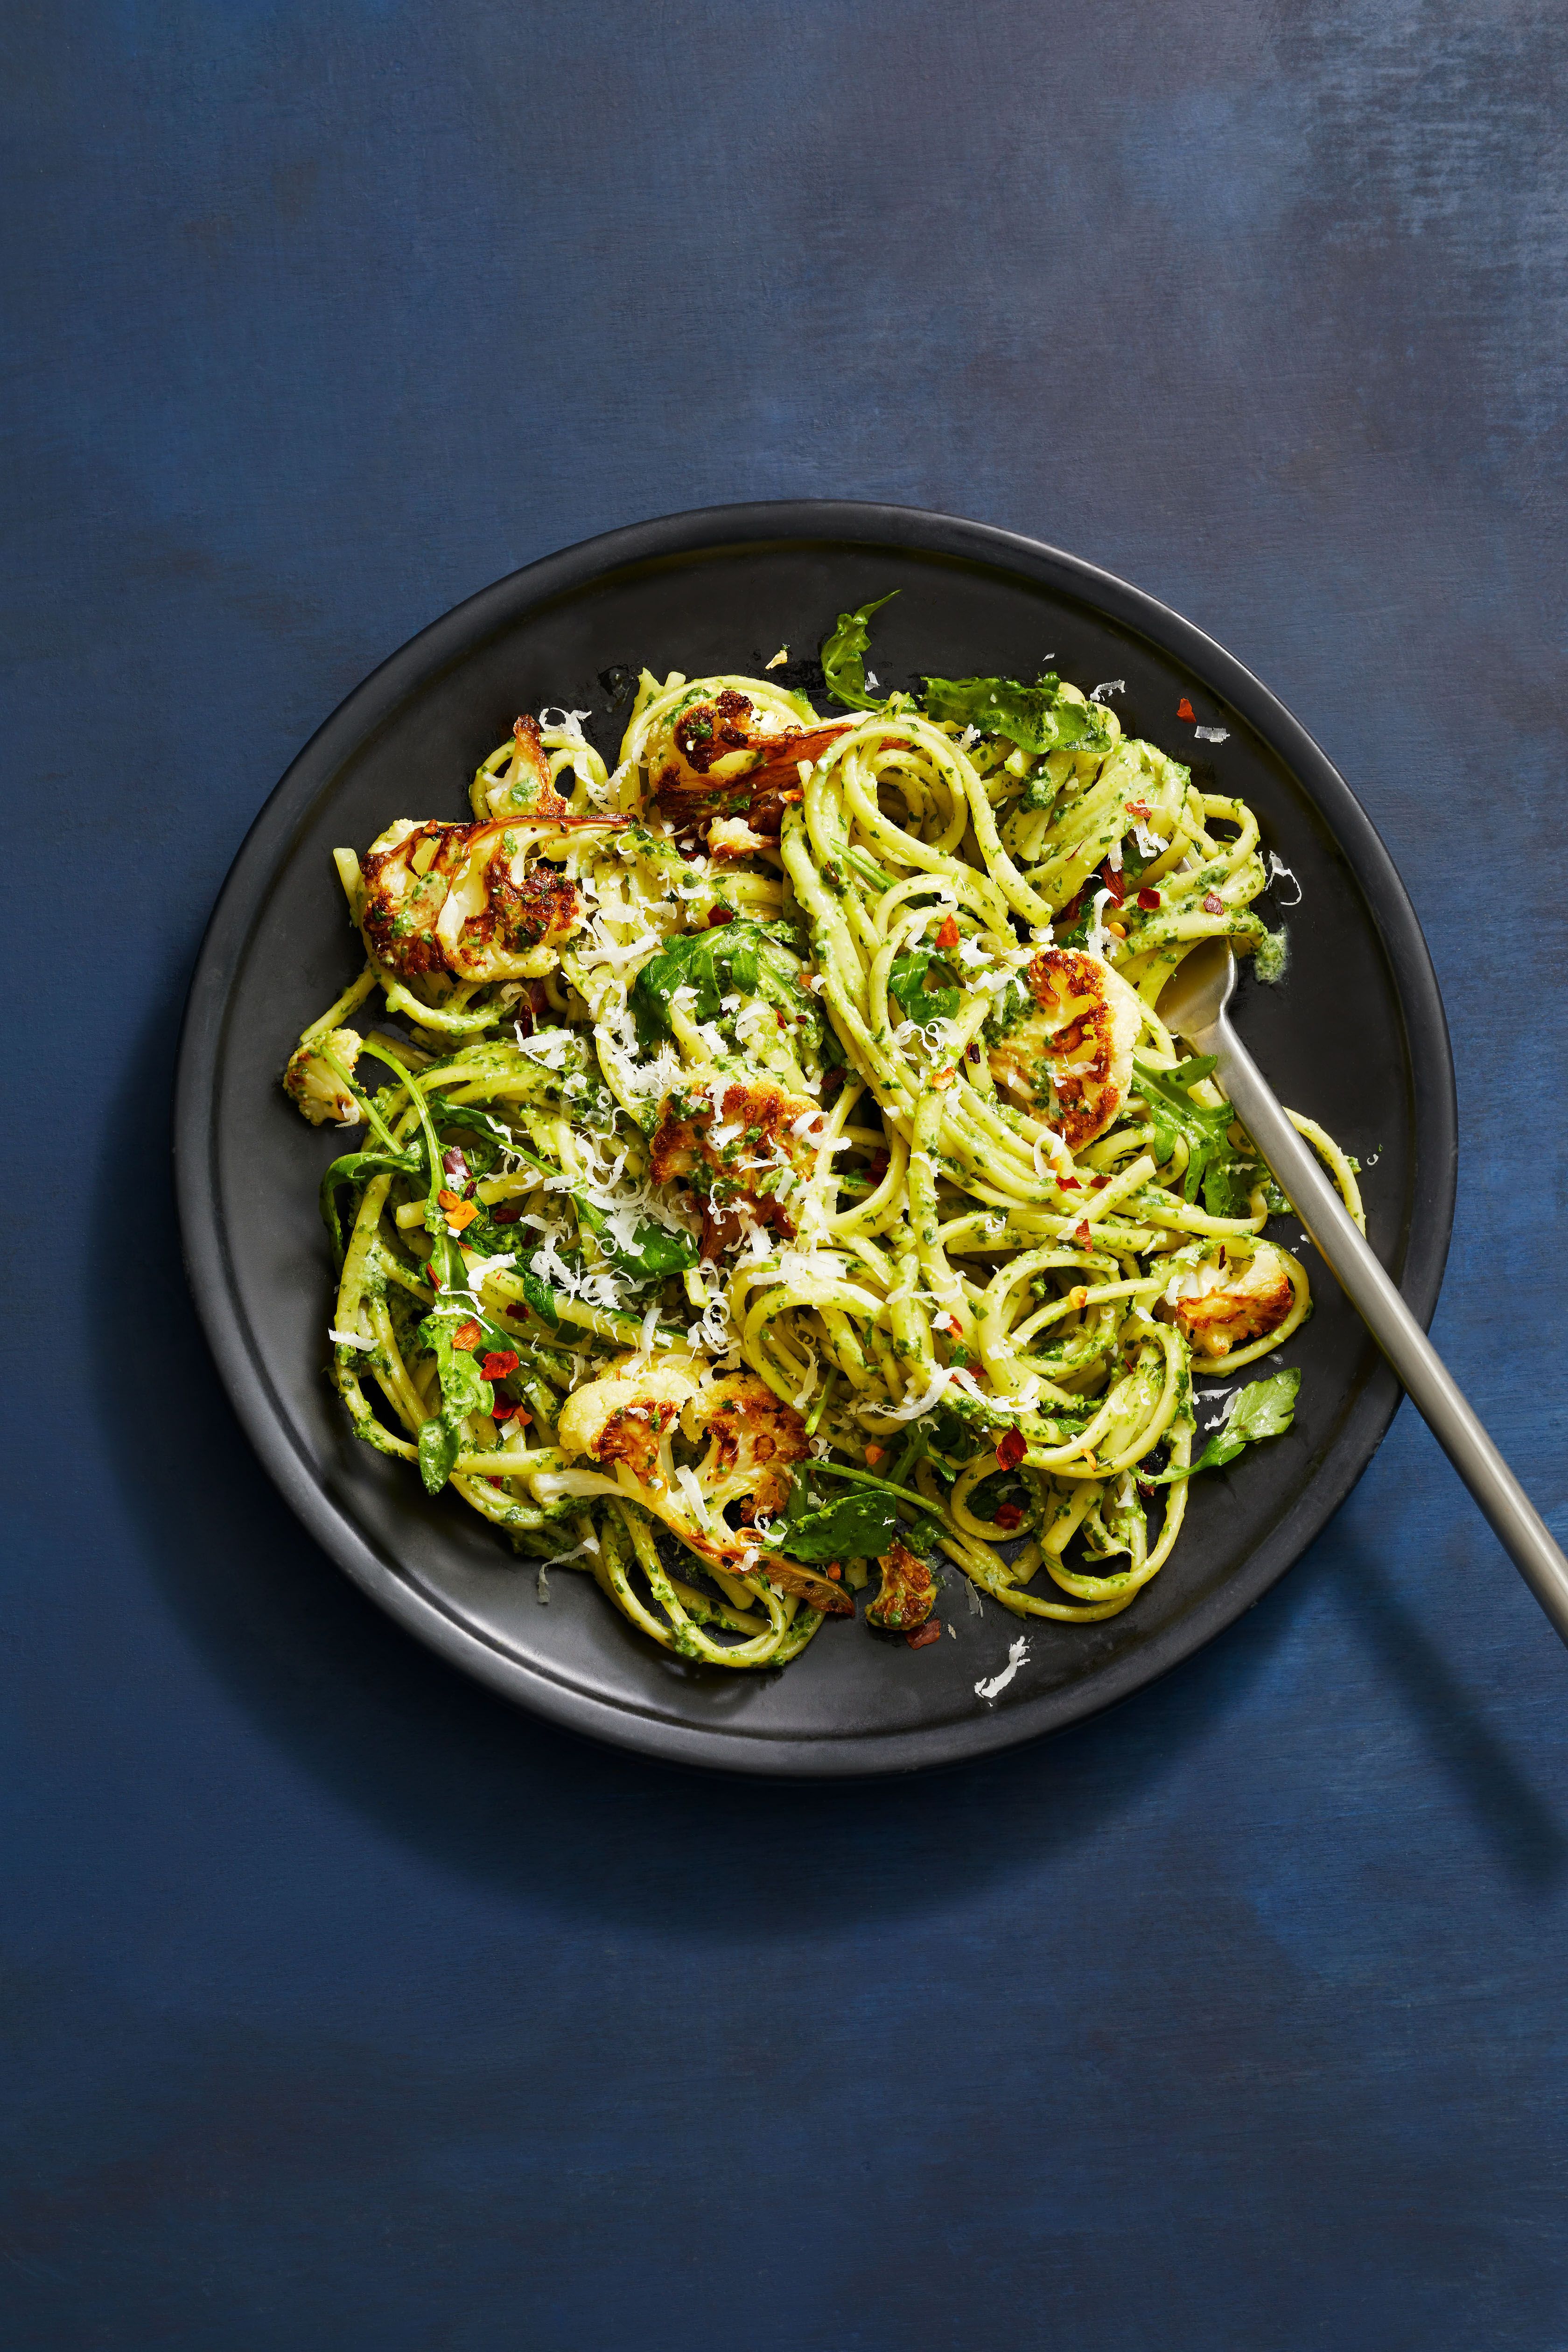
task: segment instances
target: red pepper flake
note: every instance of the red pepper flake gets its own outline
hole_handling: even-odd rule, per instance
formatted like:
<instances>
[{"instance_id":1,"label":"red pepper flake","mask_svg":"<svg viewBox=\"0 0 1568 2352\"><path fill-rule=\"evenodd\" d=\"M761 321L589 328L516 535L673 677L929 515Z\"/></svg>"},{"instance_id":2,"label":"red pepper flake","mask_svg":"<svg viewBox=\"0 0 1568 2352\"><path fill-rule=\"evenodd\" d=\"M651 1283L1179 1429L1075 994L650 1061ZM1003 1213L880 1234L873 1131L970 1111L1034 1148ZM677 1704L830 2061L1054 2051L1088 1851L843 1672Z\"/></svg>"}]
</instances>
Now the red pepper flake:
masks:
<instances>
[{"instance_id":1,"label":"red pepper flake","mask_svg":"<svg viewBox=\"0 0 1568 2352\"><path fill-rule=\"evenodd\" d=\"M1075 1177L1061 1177L1057 1180L1058 1189L1065 1190L1082 1190L1081 1181Z\"/></svg>"},{"instance_id":2,"label":"red pepper flake","mask_svg":"<svg viewBox=\"0 0 1568 2352\"><path fill-rule=\"evenodd\" d=\"M510 1350L489 1352L483 1359L480 1369L482 1377L492 1382L505 1378L517 1369L520 1360L516 1351Z\"/></svg>"},{"instance_id":3,"label":"red pepper flake","mask_svg":"<svg viewBox=\"0 0 1568 2352\"><path fill-rule=\"evenodd\" d=\"M734 909L727 905L715 905L710 911L707 919L707 928L721 927L734 919Z\"/></svg>"},{"instance_id":4,"label":"red pepper flake","mask_svg":"<svg viewBox=\"0 0 1568 2352\"><path fill-rule=\"evenodd\" d=\"M1005 1432L996 1443L995 1451L997 1460L1003 1470L1013 1471L1023 1461L1027 1451L1027 1440L1021 1428L1015 1425Z\"/></svg>"},{"instance_id":5,"label":"red pepper flake","mask_svg":"<svg viewBox=\"0 0 1568 2352\"><path fill-rule=\"evenodd\" d=\"M1183 697L1178 704L1176 716L1181 719L1193 722L1195 719L1195 714L1189 698Z\"/></svg>"},{"instance_id":6,"label":"red pepper flake","mask_svg":"<svg viewBox=\"0 0 1568 2352\"><path fill-rule=\"evenodd\" d=\"M864 1450L864 1458L868 1465L873 1465L883 1458L884 1450L880 1445L873 1444L866 1446Z\"/></svg>"},{"instance_id":7,"label":"red pepper flake","mask_svg":"<svg viewBox=\"0 0 1568 2352\"><path fill-rule=\"evenodd\" d=\"M1098 1191L1106 1188L1111 1181L1110 1176L1104 1174L1098 1174L1090 1178L1091 1188Z\"/></svg>"},{"instance_id":8,"label":"red pepper flake","mask_svg":"<svg viewBox=\"0 0 1568 2352\"><path fill-rule=\"evenodd\" d=\"M504 1225L517 1223L524 1213L524 1202L520 1200L498 1203L491 1211L492 1223Z\"/></svg>"},{"instance_id":9,"label":"red pepper flake","mask_svg":"<svg viewBox=\"0 0 1568 2352\"><path fill-rule=\"evenodd\" d=\"M1213 915L1224 912L1224 901L1218 894L1211 890L1205 896L1203 901L1204 909Z\"/></svg>"},{"instance_id":10,"label":"red pepper flake","mask_svg":"<svg viewBox=\"0 0 1568 2352\"><path fill-rule=\"evenodd\" d=\"M919 1650L939 1640L942 1632L942 1621L933 1617L921 1625L910 1630L905 1636L908 1645L913 1650Z\"/></svg>"},{"instance_id":11,"label":"red pepper flake","mask_svg":"<svg viewBox=\"0 0 1568 2352\"><path fill-rule=\"evenodd\" d=\"M486 1480L493 1488L500 1489L503 1483L501 1478L498 1475L486 1474Z\"/></svg>"},{"instance_id":12,"label":"red pepper flake","mask_svg":"<svg viewBox=\"0 0 1568 2352\"><path fill-rule=\"evenodd\" d=\"M966 1059L972 1064L978 1064L982 1058L982 1052L978 1041L973 1039L966 1047Z\"/></svg>"},{"instance_id":13,"label":"red pepper flake","mask_svg":"<svg viewBox=\"0 0 1568 2352\"><path fill-rule=\"evenodd\" d=\"M1100 869L1101 881L1110 894L1111 902L1119 907L1122 904L1125 895L1125 879L1123 871L1111 866L1108 859Z\"/></svg>"},{"instance_id":14,"label":"red pepper flake","mask_svg":"<svg viewBox=\"0 0 1568 2352\"><path fill-rule=\"evenodd\" d=\"M1162 903L1161 894L1156 888L1145 887L1139 890L1136 902L1140 908L1148 911L1158 908Z\"/></svg>"},{"instance_id":15,"label":"red pepper flake","mask_svg":"<svg viewBox=\"0 0 1568 2352\"><path fill-rule=\"evenodd\" d=\"M1074 1230L1074 1237L1085 1250L1092 1248L1092 1234L1087 1220L1082 1220Z\"/></svg>"},{"instance_id":16,"label":"red pepper flake","mask_svg":"<svg viewBox=\"0 0 1568 2352\"><path fill-rule=\"evenodd\" d=\"M530 1310L525 1302L520 1302L510 1306L504 1310L510 1319L526 1320Z\"/></svg>"},{"instance_id":17,"label":"red pepper flake","mask_svg":"<svg viewBox=\"0 0 1568 2352\"><path fill-rule=\"evenodd\" d=\"M944 1091L952 1085L956 1073L953 1066L948 1066L934 1073L930 1082L935 1091Z\"/></svg>"},{"instance_id":18,"label":"red pepper flake","mask_svg":"<svg viewBox=\"0 0 1568 2352\"><path fill-rule=\"evenodd\" d=\"M960 941L960 932L956 919L951 913L942 923L935 935L935 942L938 948L945 951L956 950Z\"/></svg>"},{"instance_id":19,"label":"red pepper flake","mask_svg":"<svg viewBox=\"0 0 1568 2352\"><path fill-rule=\"evenodd\" d=\"M868 1178L875 1184L879 1184L886 1177L890 1162L887 1150L879 1150L872 1156L866 1171Z\"/></svg>"},{"instance_id":20,"label":"red pepper flake","mask_svg":"<svg viewBox=\"0 0 1568 2352\"><path fill-rule=\"evenodd\" d=\"M1147 820L1151 814L1150 804L1145 801L1140 800L1134 800L1124 803L1126 812L1141 822Z\"/></svg>"},{"instance_id":21,"label":"red pepper flake","mask_svg":"<svg viewBox=\"0 0 1568 2352\"><path fill-rule=\"evenodd\" d=\"M470 1318L457 1328L453 1335L452 1345L456 1349L470 1350L478 1344L481 1337L481 1327L477 1320Z\"/></svg>"},{"instance_id":22,"label":"red pepper flake","mask_svg":"<svg viewBox=\"0 0 1568 2352\"><path fill-rule=\"evenodd\" d=\"M840 1563L836 1560L827 1564L825 1572L831 1580L840 1580L842 1577L842 1568Z\"/></svg>"},{"instance_id":23,"label":"red pepper flake","mask_svg":"<svg viewBox=\"0 0 1568 2352\"><path fill-rule=\"evenodd\" d=\"M1024 1515L1022 1508L1016 1504L1005 1503L997 1507L994 1516L995 1524L1011 1533L1023 1524Z\"/></svg>"}]
</instances>

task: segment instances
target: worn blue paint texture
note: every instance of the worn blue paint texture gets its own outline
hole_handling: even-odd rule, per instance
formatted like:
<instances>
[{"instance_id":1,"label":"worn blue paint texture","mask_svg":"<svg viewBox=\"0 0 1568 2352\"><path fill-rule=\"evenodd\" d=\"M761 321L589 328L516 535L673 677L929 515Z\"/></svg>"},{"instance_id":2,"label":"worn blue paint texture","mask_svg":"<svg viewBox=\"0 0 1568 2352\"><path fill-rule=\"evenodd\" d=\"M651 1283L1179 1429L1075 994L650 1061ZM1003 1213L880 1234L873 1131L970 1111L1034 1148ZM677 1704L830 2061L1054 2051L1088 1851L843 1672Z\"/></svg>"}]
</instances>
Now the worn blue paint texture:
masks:
<instances>
[{"instance_id":1,"label":"worn blue paint texture","mask_svg":"<svg viewBox=\"0 0 1568 2352\"><path fill-rule=\"evenodd\" d=\"M14 2352L457 2352L944 2347L1552 2352L1568 2345L1563 2211L1568 1662L1408 1408L1356 1495L1285 1584L1204 1655L1111 1717L1054 1744L919 1784L769 1789L662 1770L548 1730L456 1677L359 1599L275 1500L218 1392L182 1287L167 1185L167 1097L181 998L206 912L249 819L302 740L370 667L468 591L592 531L701 502L816 493L891 498L1037 533L1124 573L1197 619L1279 690L1350 776L1393 848L1428 931L1453 1024L1464 1126L1459 1213L1437 1338L1563 1534L1564 351L1568 346L1568 24L1555 0L69 0L6 14L5 619L7 963L7 1544L3 2339Z\"/></svg>"}]
</instances>

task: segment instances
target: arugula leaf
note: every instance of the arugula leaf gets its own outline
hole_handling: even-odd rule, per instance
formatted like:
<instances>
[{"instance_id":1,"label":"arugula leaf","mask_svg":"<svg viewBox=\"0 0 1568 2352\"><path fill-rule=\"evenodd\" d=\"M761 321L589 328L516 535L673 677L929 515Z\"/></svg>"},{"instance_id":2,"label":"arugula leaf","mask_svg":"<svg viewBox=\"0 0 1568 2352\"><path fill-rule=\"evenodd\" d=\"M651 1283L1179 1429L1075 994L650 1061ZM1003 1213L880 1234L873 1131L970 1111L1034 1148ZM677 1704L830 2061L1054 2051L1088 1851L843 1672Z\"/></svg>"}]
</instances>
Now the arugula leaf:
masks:
<instances>
[{"instance_id":1,"label":"arugula leaf","mask_svg":"<svg viewBox=\"0 0 1568 2352\"><path fill-rule=\"evenodd\" d=\"M719 1019L724 994L760 995L799 1012L806 1001L795 984L796 961L765 927L742 917L717 928L674 937L639 972L630 992L630 1006L636 1022L639 1048L646 1055L673 1032L668 1005L676 992L684 986L694 989L693 1018L700 1023Z\"/></svg>"},{"instance_id":2,"label":"arugula leaf","mask_svg":"<svg viewBox=\"0 0 1568 2352\"><path fill-rule=\"evenodd\" d=\"M599 1240L604 1252L619 1271L644 1283L660 1279L697 1265L698 1247L689 1236L669 1231L650 1220L638 1223L629 1249L604 1241L608 1221L605 1212L580 1197L576 1202L579 1219Z\"/></svg>"},{"instance_id":3,"label":"arugula leaf","mask_svg":"<svg viewBox=\"0 0 1568 2352\"><path fill-rule=\"evenodd\" d=\"M821 1508L806 1510L781 1524L779 1547L787 1556L805 1562L868 1556L885 1552L901 1525L893 1499L872 1490L856 1489Z\"/></svg>"},{"instance_id":4,"label":"arugula leaf","mask_svg":"<svg viewBox=\"0 0 1568 2352\"><path fill-rule=\"evenodd\" d=\"M868 624L870 616L900 592L894 592L853 612L839 614L836 627L823 642L819 652L827 689L845 707L864 710L882 710L887 701L875 699L868 694L865 674L865 658L868 646Z\"/></svg>"},{"instance_id":5,"label":"arugula leaf","mask_svg":"<svg viewBox=\"0 0 1568 2352\"><path fill-rule=\"evenodd\" d=\"M562 1319L556 1310L554 1292L550 1286L526 1268L520 1268L519 1272L525 1302L533 1314L553 1332L562 1328Z\"/></svg>"},{"instance_id":6,"label":"arugula leaf","mask_svg":"<svg viewBox=\"0 0 1568 2352\"><path fill-rule=\"evenodd\" d=\"M955 681L928 676L922 681L926 708L932 719L973 726L982 733L1005 736L1023 749L1040 755L1059 748L1109 749L1110 738L1100 706L1062 698L1059 675L1047 671L1032 688L1001 677L973 677Z\"/></svg>"},{"instance_id":7,"label":"arugula leaf","mask_svg":"<svg viewBox=\"0 0 1568 2352\"><path fill-rule=\"evenodd\" d=\"M462 1446L461 1423L472 1412L489 1412L493 1403L493 1385L482 1378L472 1352L453 1344L454 1326L447 1317L436 1313L423 1320L417 1333L422 1343L433 1349L437 1359L441 1400L439 1413L421 1426L417 1445L418 1467L427 1492L435 1496L445 1486ZM479 1346L489 1345L482 1319L475 1318L480 1324Z\"/></svg>"},{"instance_id":8,"label":"arugula leaf","mask_svg":"<svg viewBox=\"0 0 1568 2352\"><path fill-rule=\"evenodd\" d=\"M1291 1426L1301 1375L1299 1368L1289 1368L1265 1380L1247 1385L1238 1391L1221 1428L1208 1441L1198 1458L1185 1471L1175 1467L1141 1481L1152 1486L1182 1481L1206 1469L1223 1466L1237 1457L1248 1444L1284 1433Z\"/></svg>"},{"instance_id":9,"label":"arugula leaf","mask_svg":"<svg viewBox=\"0 0 1568 2352\"><path fill-rule=\"evenodd\" d=\"M320 1209L330 1235L335 1265L342 1269L346 1245L336 1197L343 1185L363 1185L374 1173L396 1172L417 1177L423 1173L423 1154L409 1151L395 1157L378 1150L344 1154L330 1165L321 1180L319 1195Z\"/></svg>"},{"instance_id":10,"label":"arugula leaf","mask_svg":"<svg viewBox=\"0 0 1568 2352\"><path fill-rule=\"evenodd\" d=\"M889 992L904 1009L905 1016L923 1027L938 1018L951 1018L957 1013L962 993L956 986L939 986L933 989L928 985L929 973L939 960L928 950L916 950L896 957L889 971Z\"/></svg>"},{"instance_id":11,"label":"arugula leaf","mask_svg":"<svg viewBox=\"0 0 1568 2352\"><path fill-rule=\"evenodd\" d=\"M1139 1058L1136 1064L1138 1087L1149 1103L1153 1129L1152 1148L1157 1162L1169 1160L1180 1137L1187 1143L1189 1158L1183 1183L1183 1198L1195 1202L1201 1184L1205 1207L1208 1214L1226 1217L1248 1215L1250 1192L1266 1173L1260 1161L1230 1143L1228 1130L1236 1115L1228 1103L1211 1108L1194 1103L1187 1089L1212 1072L1216 1061L1213 1056L1194 1056L1169 1071L1162 1071Z\"/></svg>"},{"instance_id":12,"label":"arugula leaf","mask_svg":"<svg viewBox=\"0 0 1568 2352\"><path fill-rule=\"evenodd\" d=\"M421 1425L417 1444L417 1461L422 1480L427 1493L433 1496L438 1494L447 1483L461 1447L460 1432L442 1415L437 1415Z\"/></svg>"}]
</instances>

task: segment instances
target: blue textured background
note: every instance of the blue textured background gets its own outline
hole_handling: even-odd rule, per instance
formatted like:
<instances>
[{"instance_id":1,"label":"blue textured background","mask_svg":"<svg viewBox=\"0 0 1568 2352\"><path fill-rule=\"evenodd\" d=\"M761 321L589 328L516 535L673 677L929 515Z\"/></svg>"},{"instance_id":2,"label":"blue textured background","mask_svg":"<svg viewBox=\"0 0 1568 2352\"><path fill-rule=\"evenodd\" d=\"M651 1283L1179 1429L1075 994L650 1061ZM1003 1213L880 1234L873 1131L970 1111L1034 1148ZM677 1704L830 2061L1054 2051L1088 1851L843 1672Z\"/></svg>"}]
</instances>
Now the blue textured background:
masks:
<instances>
[{"instance_id":1,"label":"blue textured background","mask_svg":"<svg viewBox=\"0 0 1568 2352\"><path fill-rule=\"evenodd\" d=\"M530 558L623 521L707 501L826 492L939 506L1047 538L1126 574L1200 621L1282 693L1350 776L1393 847L1429 933L1453 1024L1465 1135L1458 1223L1437 1337L1563 1534L1564 405L1568 282L1568 26L1555 0L722 0L65 2L6 11L5 622L7 797L10 1488L26 1498L5 1578L7 2205L0 2279L6 2346L321 2352L894 2347L1556 2352L1568 2344L1563 2210L1568 1662L1407 1408L1352 1502L1285 1585L1204 1656L1111 1718L1054 1745L919 1785L776 1790L686 1778L555 1736L455 1677L377 1616L305 1540L270 1493L217 1393L182 1288L167 1192L166 1097L182 993L205 915L247 823L301 740L372 665L455 600Z\"/></svg>"}]
</instances>

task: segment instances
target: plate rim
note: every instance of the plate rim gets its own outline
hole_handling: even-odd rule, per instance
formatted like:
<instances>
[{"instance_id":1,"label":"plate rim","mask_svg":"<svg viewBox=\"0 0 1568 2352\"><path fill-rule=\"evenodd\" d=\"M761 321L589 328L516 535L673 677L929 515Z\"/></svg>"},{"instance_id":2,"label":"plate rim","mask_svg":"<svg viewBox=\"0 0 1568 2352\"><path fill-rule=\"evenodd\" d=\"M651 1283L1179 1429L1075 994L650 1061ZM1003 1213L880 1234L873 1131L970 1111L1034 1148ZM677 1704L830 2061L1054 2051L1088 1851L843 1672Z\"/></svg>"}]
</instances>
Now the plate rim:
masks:
<instances>
[{"instance_id":1,"label":"plate rim","mask_svg":"<svg viewBox=\"0 0 1568 2352\"><path fill-rule=\"evenodd\" d=\"M685 1723L586 1693L514 1656L415 1586L332 1499L302 1454L238 1306L213 1181L217 1135L214 1078L236 977L292 833L345 760L418 688L487 634L603 576L647 561L767 543L864 542L956 558L1067 591L1159 645L1243 716L1289 769L1344 855L1379 935L1405 1026L1414 1094L1413 1197L1399 1287L1425 1328L1436 1308L1450 1244L1458 1175L1458 1086L1437 976L1411 900L1386 845L1345 779L1290 710L1236 656L1158 598L1082 558L1023 534L933 510L872 501L805 499L702 507L616 529L536 560L464 599L395 650L356 686L299 751L247 829L214 907L194 967L179 1040L172 1118L175 1192L185 1276L206 1341L242 1430L290 1509L323 1549L373 1600L445 1659L531 1711L568 1728L661 1760L772 1779L850 1779L933 1769L1023 1744L1090 1719L1168 1673L1247 1612L1293 1565L1349 1496L1385 1435L1403 1392L1386 1363L1373 1368L1321 1470L1228 1579L1179 1617L1098 1671L1089 1685L1070 1683L1003 1709L913 1730L794 1737Z\"/></svg>"}]
</instances>

